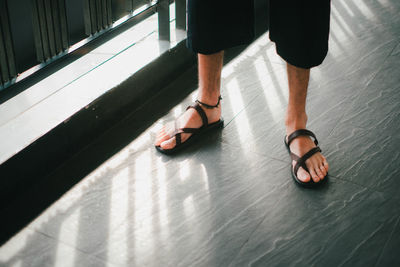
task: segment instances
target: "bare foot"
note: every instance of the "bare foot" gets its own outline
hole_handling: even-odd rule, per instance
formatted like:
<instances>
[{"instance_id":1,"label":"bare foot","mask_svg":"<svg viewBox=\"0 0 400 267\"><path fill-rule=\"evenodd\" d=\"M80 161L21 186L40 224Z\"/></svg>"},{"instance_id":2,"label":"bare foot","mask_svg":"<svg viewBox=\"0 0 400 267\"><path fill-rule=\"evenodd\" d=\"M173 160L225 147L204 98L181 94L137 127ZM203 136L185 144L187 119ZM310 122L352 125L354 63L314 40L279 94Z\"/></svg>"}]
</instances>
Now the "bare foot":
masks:
<instances>
[{"instance_id":1,"label":"bare foot","mask_svg":"<svg viewBox=\"0 0 400 267\"><path fill-rule=\"evenodd\" d=\"M171 149L175 147L176 143L175 134L176 134L175 129L184 128L200 128L202 125L202 120L200 116L195 109L191 108L186 110L183 114L174 121L168 123L161 128L156 137L155 146L159 146L163 149ZM210 109L203 107L205 106L199 105L205 112L207 116L209 124L216 122L220 119L221 115L221 105L215 108ZM181 143L185 142L191 135L190 133L181 133Z\"/></svg>"},{"instance_id":2,"label":"bare foot","mask_svg":"<svg viewBox=\"0 0 400 267\"><path fill-rule=\"evenodd\" d=\"M313 181L317 183L324 179L328 172L329 166L327 161L325 157L319 152L307 159L305 163L309 171L309 172L300 167L297 173L297 178L303 182L309 182L311 178ZM299 136L293 140L290 144L290 148L291 152L301 157L305 154L310 150L316 146L312 139L307 136ZM296 166L296 161L292 161L292 167ZM287 132L290 133L294 132L294 129Z\"/></svg>"}]
</instances>

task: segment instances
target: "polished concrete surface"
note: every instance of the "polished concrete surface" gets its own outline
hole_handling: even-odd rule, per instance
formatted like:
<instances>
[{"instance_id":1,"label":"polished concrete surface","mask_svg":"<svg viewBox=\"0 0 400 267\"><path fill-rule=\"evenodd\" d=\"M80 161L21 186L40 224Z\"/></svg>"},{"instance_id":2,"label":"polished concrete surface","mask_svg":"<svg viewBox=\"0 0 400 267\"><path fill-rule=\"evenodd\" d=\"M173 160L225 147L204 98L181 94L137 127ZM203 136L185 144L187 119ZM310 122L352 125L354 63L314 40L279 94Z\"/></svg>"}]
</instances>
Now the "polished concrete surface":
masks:
<instances>
[{"instance_id":1,"label":"polished concrete surface","mask_svg":"<svg viewBox=\"0 0 400 267\"><path fill-rule=\"evenodd\" d=\"M154 135L164 122L177 117L195 98L196 92L189 93L183 101L143 130L137 137L99 165L28 225L0 248L0 266L400 266L400 226L400 151L400 22L400 2L396 0L333 1L329 55L321 67L313 69L308 98L309 128L317 134L331 167L328 183L319 189L302 189L293 182L290 172L290 160L283 143L284 130L283 119L287 96L287 84L284 62L275 54L273 45L265 34L223 68L223 114L226 124L222 131L211 135L192 147L174 156L160 155L152 145ZM53 180L80 175L82 170L129 131L134 131L140 118L132 118L109 132L108 136L98 140L52 176ZM184 75L173 86L193 87L194 80ZM177 97L166 94L160 96L159 103L171 101ZM149 114L159 104L155 103L142 113Z\"/></svg>"}]
</instances>

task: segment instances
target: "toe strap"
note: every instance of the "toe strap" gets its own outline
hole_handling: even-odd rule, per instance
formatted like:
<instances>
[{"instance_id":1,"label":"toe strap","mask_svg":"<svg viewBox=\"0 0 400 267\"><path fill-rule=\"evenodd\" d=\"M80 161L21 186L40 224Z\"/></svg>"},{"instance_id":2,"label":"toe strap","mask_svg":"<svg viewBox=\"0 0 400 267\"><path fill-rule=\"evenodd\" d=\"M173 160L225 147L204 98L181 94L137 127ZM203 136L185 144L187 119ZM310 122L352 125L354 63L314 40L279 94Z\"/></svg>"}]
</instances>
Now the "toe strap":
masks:
<instances>
[{"instance_id":1,"label":"toe strap","mask_svg":"<svg viewBox=\"0 0 400 267\"><path fill-rule=\"evenodd\" d=\"M193 134L199 131L201 128L182 128L181 127L180 132L185 133L189 133Z\"/></svg>"},{"instance_id":2,"label":"toe strap","mask_svg":"<svg viewBox=\"0 0 400 267\"><path fill-rule=\"evenodd\" d=\"M189 133L193 134L197 133L200 129L201 128L180 128L175 130L174 134L176 141L176 145L180 145L182 142L181 134L184 133Z\"/></svg>"},{"instance_id":3,"label":"toe strap","mask_svg":"<svg viewBox=\"0 0 400 267\"><path fill-rule=\"evenodd\" d=\"M181 138L181 132L175 134L175 138L176 144L175 145L177 146L181 144L182 143Z\"/></svg>"},{"instance_id":4,"label":"toe strap","mask_svg":"<svg viewBox=\"0 0 400 267\"><path fill-rule=\"evenodd\" d=\"M299 157L296 155L292 153L292 154L298 158L296 161L296 164L294 168L294 173L297 177L297 173L300 167L302 167L308 172L309 172L308 168L307 168L305 163L307 159L308 159L314 155L315 154L322 151L321 150L318 146L316 147L315 147L310 150L305 154L301 157ZM292 157L293 159L293 156Z\"/></svg>"},{"instance_id":5,"label":"toe strap","mask_svg":"<svg viewBox=\"0 0 400 267\"><path fill-rule=\"evenodd\" d=\"M287 139L287 146L290 146L291 142L296 138L300 136L309 136L313 138L314 138L314 142L316 146L318 145L318 141L314 133L309 130L305 129L299 129L290 134Z\"/></svg>"},{"instance_id":6,"label":"toe strap","mask_svg":"<svg viewBox=\"0 0 400 267\"><path fill-rule=\"evenodd\" d=\"M194 109L195 109L201 118L203 125L199 128L178 128L177 122L175 119L174 126L173 136L175 136L176 144L176 146L182 144L182 139L181 134L183 133L187 133L194 134L198 132L201 129L208 126L208 119L206 114L202 108L200 107L199 103L196 103L196 104L192 106L188 106L187 109L193 108Z\"/></svg>"},{"instance_id":7,"label":"toe strap","mask_svg":"<svg viewBox=\"0 0 400 267\"><path fill-rule=\"evenodd\" d=\"M204 111L197 102L196 104L192 106L188 106L187 109L191 108L195 109L200 116L202 120L203 125L199 128L178 128L177 123L177 121L175 121L174 129L173 134L175 136L176 142L176 146L180 145L182 142L181 134L183 133L187 133L194 134L200 130L202 128L207 126L208 124L208 119L205 112Z\"/></svg>"}]
</instances>

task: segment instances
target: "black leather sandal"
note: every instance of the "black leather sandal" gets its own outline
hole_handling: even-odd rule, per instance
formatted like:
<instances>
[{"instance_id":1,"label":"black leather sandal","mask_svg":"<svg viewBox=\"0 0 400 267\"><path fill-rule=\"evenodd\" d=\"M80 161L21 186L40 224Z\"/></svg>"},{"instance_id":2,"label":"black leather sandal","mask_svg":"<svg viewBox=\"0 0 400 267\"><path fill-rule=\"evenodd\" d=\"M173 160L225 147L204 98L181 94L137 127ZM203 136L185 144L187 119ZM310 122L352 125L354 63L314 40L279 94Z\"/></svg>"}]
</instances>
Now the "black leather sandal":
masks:
<instances>
[{"instance_id":1,"label":"black leather sandal","mask_svg":"<svg viewBox=\"0 0 400 267\"><path fill-rule=\"evenodd\" d=\"M310 182L304 182L297 178L297 173L300 167L309 172L309 171L305 163L307 159L311 157L315 154L322 151L318 145L318 141L314 133L306 129L300 129L295 131L287 137L286 135L284 141L292 160L297 162L293 168L291 162L291 170L293 179L301 186L310 187L314 187L323 183L328 179L328 173L325 178L317 183L316 184L310 176ZM317 146L311 149L301 157L291 152L290 148L290 144L293 140L300 136L309 136L313 138L315 145Z\"/></svg>"},{"instance_id":2,"label":"black leather sandal","mask_svg":"<svg viewBox=\"0 0 400 267\"><path fill-rule=\"evenodd\" d=\"M195 109L200 116L202 120L202 126L199 128L177 128L175 123L175 128L173 136L175 136L176 144L172 149L164 149L159 146L155 146L158 151L164 154L172 154L188 146L196 140L200 136L210 131L215 129L222 128L224 124L222 117L216 122L209 124L208 119L206 114L201 106L203 106L208 109L217 108L220 103L221 97L219 97L216 105L211 105L201 102L198 99L193 106L188 106L186 110L191 108ZM186 141L182 142L181 135L183 133L191 133L191 135Z\"/></svg>"}]
</instances>

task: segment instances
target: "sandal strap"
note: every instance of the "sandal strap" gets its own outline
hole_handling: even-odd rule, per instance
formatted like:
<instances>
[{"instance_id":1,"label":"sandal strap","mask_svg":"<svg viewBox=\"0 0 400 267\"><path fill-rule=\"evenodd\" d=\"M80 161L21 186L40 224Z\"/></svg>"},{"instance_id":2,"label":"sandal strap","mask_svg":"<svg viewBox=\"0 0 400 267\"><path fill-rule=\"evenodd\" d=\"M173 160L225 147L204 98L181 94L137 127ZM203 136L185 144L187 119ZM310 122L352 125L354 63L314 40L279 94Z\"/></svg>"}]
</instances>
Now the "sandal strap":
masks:
<instances>
[{"instance_id":1,"label":"sandal strap","mask_svg":"<svg viewBox=\"0 0 400 267\"><path fill-rule=\"evenodd\" d=\"M182 143L181 138L181 132L179 132L175 134L175 139L176 143L175 146L177 146L181 144Z\"/></svg>"},{"instance_id":2,"label":"sandal strap","mask_svg":"<svg viewBox=\"0 0 400 267\"><path fill-rule=\"evenodd\" d=\"M201 129L199 128L178 128L180 129L176 129L174 134L176 141L176 145L180 145L182 142L181 134L184 133L189 133L193 134L199 131Z\"/></svg>"},{"instance_id":3,"label":"sandal strap","mask_svg":"<svg viewBox=\"0 0 400 267\"><path fill-rule=\"evenodd\" d=\"M297 162L300 158L300 157L292 152L290 152L291 159Z\"/></svg>"},{"instance_id":4,"label":"sandal strap","mask_svg":"<svg viewBox=\"0 0 400 267\"><path fill-rule=\"evenodd\" d=\"M208 109L217 108L219 106L220 102L221 99L222 101L222 97L220 95L218 98L218 101L216 105L210 105L202 102L198 100L194 101L197 103L202 105L206 108Z\"/></svg>"},{"instance_id":5,"label":"sandal strap","mask_svg":"<svg viewBox=\"0 0 400 267\"><path fill-rule=\"evenodd\" d=\"M181 134L184 133L189 133L193 134L197 132L202 128L208 126L208 120L207 116L205 112L199 104L204 105L205 108L215 108L219 106L221 98L223 97L219 96L217 105L213 106L203 103L197 100L195 104L187 107L186 111L187 110L191 108L195 109L200 116L202 120L202 124L204 124L199 128L177 128L176 121L175 122L175 134L174 134L176 141L176 146L180 145L182 142Z\"/></svg>"},{"instance_id":6,"label":"sandal strap","mask_svg":"<svg viewBox=\"0 0 400 267\"><path fill-rule=\"evenodd\" d=\"M182 133L189 133L193 134L199 131L201 128L182 128L178 130Z\"/></svg>"},{"instance_id":7,"label":"sandal strap","mask_svg":"<svg viewBox=\"0 0 400 267\"><path fill-rule=\"evenodd\" d=\"M300 167L302 167L308 172L309 172L308 168L307 168L305 163L307 159L308 159L314 155L315 154L322 151L321 150L318 146L316 147L315 147L310 150L296 161L296 164L294 168L294 172L297 178L297 173ZM298 157L297 154L296 156Z\"/></svg>"},{"instance_id":8,"label":"sandal strap","mask_svg":"<svg viewBox=\"0 0 400 267\"><path fill-rule=\"evenodd\" d=\"M300 136L309 136L313 138L314 140L315 145L318 146L318 141L314 133L306 129L299 129L290 134L288 137L287 145L290 146L290 143L296 138Z\"/></svg>"},{"instance_id":9,"label":"sandal strap","mask_svg":"<svg viewBox=\"0 0 400 267\"><path fill-rule=\"evenodd\" d=\"M200 116L202 120L203 125L201 126L203 127L207 127L208 125L208 119L206 114L203 109L202 109L198 103L196 103L196 104L192 106L188 106L187 109L187 110L191 108L195 109Z\"/></svg>"}]
</instances>

